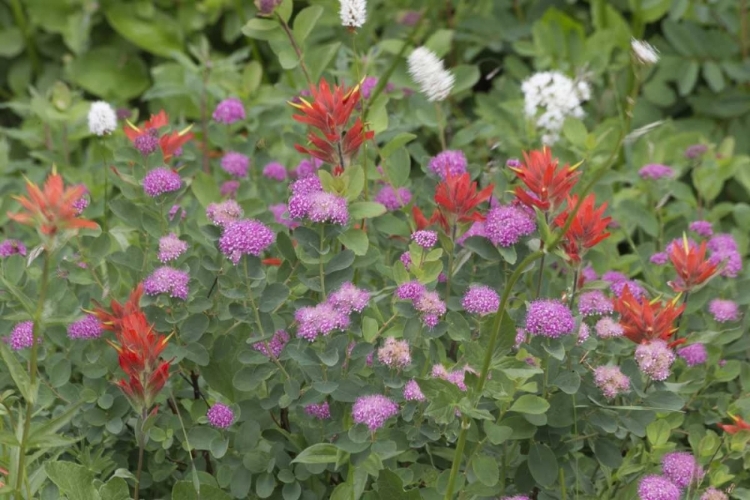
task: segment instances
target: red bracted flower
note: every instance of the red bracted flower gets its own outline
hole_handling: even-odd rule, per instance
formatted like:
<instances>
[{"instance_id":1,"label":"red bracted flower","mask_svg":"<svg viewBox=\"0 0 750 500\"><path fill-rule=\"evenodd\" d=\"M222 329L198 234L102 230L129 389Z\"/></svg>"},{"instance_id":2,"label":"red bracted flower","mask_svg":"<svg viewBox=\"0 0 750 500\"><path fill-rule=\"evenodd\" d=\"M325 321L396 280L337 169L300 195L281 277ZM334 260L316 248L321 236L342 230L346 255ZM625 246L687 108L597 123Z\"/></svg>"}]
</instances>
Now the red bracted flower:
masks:
<instances>
[{"instance_id":1,"label":"red bracted flower","mask_svg":"<svg viewBox=\"0 0 750 500\"><path fill-rule=\"evenodd\" d=\"M134 125L128 121L124 129L126 136L134 143L137 138L145 134L153 133L150 130L157 130L168 125L169 121L168 116L164 110L162 110L157 114L152 116L145 122L141 128Z\"/></svg>"},{"instance_id":2,"label":"red bracted flower","mask_svg":"<svg viewBox=\"0 0 750 500\"><path fill-rule=\"evenodd\" d=\"M159 139L159 143L163 156L164 161L168 161L181 148L194 137L193 133L189 131L192 125L182 131L169 133L164 135Z\"/></svg>"},{"instance_id":3,"label":"red bracted flower","mask_svg":"<svg viewBox=\"0 0 750 500\"><path fill-rule=\"evenodd\" d=\"M664 304L658 299L649 302L647 298L638 299L632 295L627 285L623 289L620 297L614 301L614 310L620 314L620 324L624 330L624 335L632 341L638 344L648 341L658 339L669 341L670 337L679 329L674 325L675 320L681 315L685 307L684 305L677 306L678 297Z\"/></svg>"},{"instance_id":4,"label":"red bracted flower","mask_svg":"<svg viewBox=\"0 0 750 500\"><path fill-rule=\"evenodd\" d=\"M437 204L440 216L438 221L447 233L452 225L458 223L475 222L484 220L484 216L475 210L478 205L489 200L494 189L494 184L478 191L477 182L471 182L469 173L464 173L458 176L448 174L445 180L437 185L434 200ZM431 219L435 217L434 213Z\"/></svg>"},{"instance_id":5,"label":"red bracted flower","mask_svg":"<svg viewBox=\"0 0 750 500\"><path fill-rule=\"evenodd\" d=\"M57 234L59 230L95 229L99 226L95 222L78 217L74 203L80 199L86 192L85 186L79 185L65 188L63 179L54 168L42 188L27 179L26 186L29 197L19 196L13 196L22 206L24 210L17 213L7 213L9 218L23 224L36 227L42 235L51 236Z\"/></svg>"},{"instance_id":6,"label":"red bracted flower","mask_svg":"<svg viewBox=\"0 0 750 500\"><path fill-rule=\"evenodd\" d=\"M168 114L162 109L157 115L153 115L145 122L141 128L138 127L128 121L124 129L126 135L134 145L137 139L144 135L151 135L158 136L158 129L167 126L169 122ZM195 136L190 130L193 126L191 125L181 131L169 133L159 137L159 145L163 155L164 161L168 161L177 151Z\"/></svg>"},{"instance_id":7,"label":"red bracted flower","mask_svg":"<svg viewBox=\"0 0 750 500\"><path fill-rule=\"evenodd\" d=\"M571 167L567 164L558 168L558 159L552 158L551 151L547 146L540 151L536 150L524 154L525 163L519 167L509 167L525 185L526 189L520 186L515 189L516 196L527 206L535 206L543 210L553 212L566 198L578 179L579 174L576 170L580 163Z\"/></svg>"},{"instance_id":8,"label":"red bracted flower","mask_svg":"<svg viewBox=\"0 0 750 500\"><path fill-rule=\"evenodd\" d=\"M703 242L698 246L689 243L687 237L683 234L683 245L671 244L669 251L669 257L678 275L678 280L668 284L677 292L689 291L706 282L716 275L719 270L720 263L712 263L706 258L707 242Z\"/></svg>"},{"instance_id":9,"label":"red bracted flower","mask_svg":"<svg viewBox=\"0 0 750 500\"><path fill-rule=\"evenodd\" d=\"M310 155L338 167L337 172L345 168L351 158L356 155L363 142L374 137L374 131L366 131L361 119L357 118L351 128L346 129L352 113L360 102L360 94L359 85L347 90L342 86L334 86L332 91L325 79L320 81L319 88L311 87L312 102L299 98L300 103L289 102L303 114L294 114L292 119L318 130L321 136L310 130L307 137L312 147L305 147L296 143L295 148L302 153Z\"/></svg>"},{"instance_id":10,"label":"red bracted flower","mask_svg":"<svg viewBox=\"0 0 750 500\"><path fill-rule=\"evenodd\" d=\"M737 433L741 431L750 431L750 423L744 421L741 417L735 416L730 415L730 418L734 421L734 425L730 424L718 424L719 427L727 433L732 435Z\"/></svg>"},{"instance_id":11,"label":"red bracted flower","mask_svg":"<svg viewBox=\"0 0 750 500\"><path fill-rule=\"evenodd\" d=\"M125 318L140 311L140 300L143 294L143 286L141 282L131 293L127 301L123 305L113 299L110 303L111 314L101 304L94 300L96 307L91 313L97 317L105 330L116 332L121 330L123 321Z\"/></svg>"},{"instance_id":12,"label":"red bracted flower","mask_svg":"<svg viewBox=\"0 0 750 500\"><path fill-rule=\"evenodd\" d=\"M608 204L604 203L598 208L595 207L596 200L594 194L589 194L583 201L577 213L564 237L563 248L570 259L576 263L580 263L583 253L611 235L606 229L612 217L602 217ZM564 226L571 212L578 202L578 195L568 196L567 208L556 217L554 221L559 228Z\"/></svg>"},{"instance_id":13,"label":"red bracted flower","mask_svg":"<svg viewBox=\"0 0 750 500\"><path fill-rule=\"evenodd\" d=\"M447 224L442 217L442 216L438 210L434 210L432 214L428 220L422 211L416 206L412 206L412 213L416 226L416 230L422 230L427 228L435 223L441 223L441 225Z\"/></svg>"}]
</instances>

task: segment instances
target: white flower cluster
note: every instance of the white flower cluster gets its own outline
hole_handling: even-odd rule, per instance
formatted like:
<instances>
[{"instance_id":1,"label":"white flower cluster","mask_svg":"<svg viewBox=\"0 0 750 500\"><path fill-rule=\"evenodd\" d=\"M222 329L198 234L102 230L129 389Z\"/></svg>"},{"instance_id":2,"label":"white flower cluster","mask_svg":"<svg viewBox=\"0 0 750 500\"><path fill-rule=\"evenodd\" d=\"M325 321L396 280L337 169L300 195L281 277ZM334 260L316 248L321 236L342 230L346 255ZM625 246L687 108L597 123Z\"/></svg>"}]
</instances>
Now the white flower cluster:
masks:
<instances>
[{"instance_id":1,"label":"white flower cluster","mask_svg":"<svg viewBox=\"0 0 750 500\"><path fill-rule=\"evenodd\" d=\"M634 38L631 41L631 46L636 60L645 65L649 66L655 64L660 59L657 50L652 45L647 42L638 40Z\"/></svg>"},{"instance_id":2,"label":"white flower cluster","mask_svg":"<svg viewBox=\"0 0 750 500\"><path fill-rule=\"evenodd\" d=\"M88 115L88 125L91 133L100 136L112 133L117 127L117 118L116 113L112 107L107 102L101 101L92 102Z\"/></svg>"},{"instance_id":3,"label":"white flower cluster","mask_svg":"<svg viewBox=\"0 0 750 500\"><path fill-rule=\"evenodd\" d=\"M343 26L353 28L359 28L363 26L366 20L366 0L340 0L340 15Z\"/></svg>"},{"instance_id":4,"label":"white flower cluster","mask_svg":"<svg viewBox=\"0 0 750 500\"><path fill-rule=\"evenodd\" d=\"M530 118L535 119L536 126L543 130L542 141L545 145L552 145L557 141L566 117L582 118L585 114L581 106L583 102L590 98L591 90L589 84L584 81L574 81L558 71L537 72L522 83L521 88L524 95L525 107L525 114Z\"/></svg>"},{"instance_id":5,"label":"white flower cluster","mask_svg":"<svg viewBox=\"0 0 750 500\"><path fill-rule=\"evenodd\" d=\"M415 82L419 84L421 90L427 97L429 101L441 101L447 98L455 82L455 78L453 74L444 68L442 60L433 52L425 47L417 47L410 55L408 59L408 70Z\"/></svg>"}]
</instances>

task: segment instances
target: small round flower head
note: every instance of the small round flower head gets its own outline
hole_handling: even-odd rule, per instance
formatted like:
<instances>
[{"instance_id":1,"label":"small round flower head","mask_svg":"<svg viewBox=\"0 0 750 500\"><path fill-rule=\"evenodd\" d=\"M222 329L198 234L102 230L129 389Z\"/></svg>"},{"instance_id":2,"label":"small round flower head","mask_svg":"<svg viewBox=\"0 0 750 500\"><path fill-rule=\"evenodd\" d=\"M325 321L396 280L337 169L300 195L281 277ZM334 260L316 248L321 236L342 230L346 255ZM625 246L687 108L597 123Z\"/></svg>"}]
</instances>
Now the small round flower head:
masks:
<instances>
[{"instance_id":1,"label":"small round flower head","mask_svg":"<svg viewBox=\"0 0 750 500\"><path fill-rule=\"evenodd\" d=\"M658 265L662 265L666 264L669 260L669 255L665 252L657 252L652 255L649 260L652 264Z\"/></svg>"},{"instance_id":2,"label":"small round flower head","mask_svg":"<svg viewBox=\"0 0 750 500\"><path fill-rule=\"evenodd\" d=\"M370 297L370 293L366 290L358 288L350 282L346 282L335 292L328 297L328 303L337 310L349 315L353 311L361 313L368 304Z\"/></svg>"},{"instance_id":3,"label":"small round flower head","mask_svg":"<svg viewBox=\"0 0 750 500\"><path fill-rule=\"evenodd\" d=\"M364 24L366 20L366 0L340 0L340 15L342 26L350 28L361 28Z\"/></svg>"},{"instance_id":4,"label":"small round flower head","mask_svg":"<svg viewBox=\"0 0 750 500\"><path fill-rule=\"evenodd\" d=\"M297 180L290 185L290 189L293 195L302 196L318 192L323 190L320 179L316 176L302 176Z\"/></svg>"},{"instance_id":5,"label":"small round flower head","mask_svg":"<svg viewBox=\"0 0 750 500\"><path fill-rule=\"evenodd\" d=\"M636 299L640 299L647 296L647 292L640 284L633 280L626 280L613 283L610 287L610 289L615 296L619 298L621 295L625 287L627 286L629 290Z\"/></svg>"},{"instance_id":6,"label":"small round flower head","mask_svg":"<svg viewBox=\"0 0 750 500\"><path fill-rule=\"evenodd\" d=\"M71 339L90 339L99 338L103 332L103 326L95 315L87 315L82 319L74 322L69 325L67 331L68 337Z\"/></svg>"},{"instance_id":7,"label":"small round flower head","mask_svg":"<svg viewBox=\"0 0 750 500\"><path fill-rule=\"evenodd\" d=\"M322 161L316 158L311 159L303 159L291 173L292 176L298 179L303 179L312 176L316 176L317 171L319 170L323 163Z\"/></svg>"},{"instance_id":8,"label":"small round flower head","mask_svg":"<svg viewBox=\"0 0 750 500\"><path fill-rule=\"evenodd\" d=\"M283 349L290 339L289 334L283 330L277 330L269 341L260 341L253 344L252 348L268 357L278 358L283 350Z\"/></svg>"},{"instance_id":9,"label":"small round flower head","mask_svg":"<svg viewBox=\"0 0 750 500\"><path fill-rule=\"evenodd\" d=\"M101 101L96 101L91 104L88 114L88 125L90 133L100 136L108 135L117 129L117 115L114 109L107 102Z\"/></svg>"},{"instance_id":10,"label":"small round flower head","mask_svg":"<svg viewBox=\"0 0 750 500\"><path fill-rule=\"evenodd\" d=\"M670 368L675 360L675 355L664 340L657 339L650 342L638 345L635 351L635 359L641 371L654 380L658 381L662 381L669 377L670 373Z\"/></svg>"},{"instance_id":11,"label":"small round flower head","mask_svg":"<svg viewBox=\"0 0 750 500\"><path fill-rule=\"evenodd\" d=\"M566 117L571 116L579 119L584 117L583 102L590 98L591 90L589 84L582 80L573 80L559 71L545 71L536 73L524 81L521 86L524 97L524 112L528 118L534 120L535 125L542 131L542 142L547 145L551 145L558 140Z\"/></svg>"},{"instance_id":12,"label":"small round flower head","mask_svg":"<svg viewBox=\"0 0 750 500\"><path fill-rule=\"evenodd\" d=\"M84 186L82 186L86 189L86 193L72 203L72 207L73 207L77 216L80 216L83 212L90 204L90 200L88 194L88 189Z\"/></svg>"},{"instance_id":13,"label":"small round flower head","mask_svg":"<svg viewBox=\"0 0 750 500\"><path fill-rule=\"evenodd\" d=\"M649 180L657 180L665 178L670 178L674 176L674 171L671 167L659 164L648 164L641 168L638 173L641 178Z\"/></svg>"},{"instance_id":14,"label":"small round flower head","mask_svg":"<svg viewBox=\"0 0 750 500\"><path fill-rule=\"evenodd\" d=\"M703 343L697 343L681 348L677 351L679 357L685 360L686 364L690 367L703 364L707 361L708 355L706 348Z\"/></svg>"},{"instance_id":15,"label":"small round flower head","mask_svg":"<svg viewBox=\"0 0 750 500\"><path fill-rule=\"evenodd\" d=\"M652 65L658 62L659 58L658 52L652 45L645 41L639 40L632 38L631 41L631 46L635 59L640 63L646 66Z\"/></svg>"},{"instance_id":16,"label":"small round flower head","mask_svg":"<svg viewBox=\"0 0 750 500\"><path fill-rule=\"evenodd\" d=\"M304 407L305 413L310 416L319 420L325 420L331 418L330 408L329 403L326 401L321 403L315 404L311 404Z\"/></svg>"},{"instance_id":17,"label":"small round flower head","mask_svg":"<svg viewBox=\"0 0 750 500\"><path fill-rule=\"evenodd\" d=\"M708 148L706 145L700 144L695 144L690 146L686 149L684 154L687 159L696 159L700 157L707 152Z\"/></svg>"},{"instance_id":18,"label":"small round flower head","mask_svg":"<svg viewBox=\"0 0 750 500\"><path fill-rule=\"evenodd\" d=\"M320 336L326 336L336 330L345 330L350 324L348 313L336 310L333 306L328 303L323 303L313 307L305 307L300 309L295 312L295 318L298 323L297 337L303 338L311 342L315 341Z\"/></svg>"},{"instance_id":19,"label":"small round flower head","mask_svg":"<svg viewBox=\"0 0 750 500\"><path fill-rule=\"evenodd\" d=\"M143 133L136 137L133 142L135 148L144 156L148 156L159 148L159 141L158 132L154 129L150 129L145 133Z\"/></svg>"},{"instance_id":20,"label":"small round flower head","mask_svg":"<svg viewBox=\"0 0 750 500\"><path fill-rule=\"evenodd\" d=\"M467 171L468 162L464 153L459 150L446 150L431 158L428 165L429 170L437 175L444 181L449 175L453 177L459 176Z\"/></svg>"},{"instance_id":21,"label":"small round flower head","mask_svg":"<svg viewBox=\"0 0 750 500\"><path fill-rule=\"evenodd\" d=\"M187 251L188 247L187 242L180 240L173 232L168 235L163 237L159 241L159 248L158 259L163 263L175 260Z\"/></svg>"},{"instance_id":22,"label":"small round flower head","mask_svg":"<svg viewBox=\"0 0 750 500\"><path fill-rule=\"evenodd\" d=\"M426 400L426 398L422 392L417 382L413 379L412 379L406 383L403 390L403 396L405 400L410 401L417 401L421 402Z\"/></svg>"},{"instance_id":23,"label":"small round flower head","mask_svg":"<svg viewBox=\"0 0 750 500\"><path fill-rule=\"evenodd\" d=\"M472 224L469 229L460 236L456 240L459 245L463 245L468 238L475 237L487 237L486 229L484 221L477 221Z\"/></svg>"},{"instance_id":24,"label":"small round flower head","mask_svg":"<svg viewBox=\"0 0 750 500\"><path fill-rule=\"evenodd\" d=\"M408 56L408 71L412 78L420 87L421 92L425 94L429 102L446 100L455 82L455 76L449 71L445 70L442 60L433 52L425 47L418 47Z\"/></svg>"},{"instance_id":25,"label":"small round flower head","mask_svg":"<svg viewBox=\"0 0 750 500\"><path fill-rule=\"evenodd\" d=\"M10 334L10 335L4 338L5 342L9 344L10 348L17 351L31 347L33 343L33 321L25 321L15 325ZM41 343L42 338L40 335L37 342Z\"/></svg>"},{"instance_id":26,"label":"small round flower head","mask_svg":"<svg viewBox=\"0 0 750 500\"><path fill-rule=\"evenodd\" d=\"M408 342L404 340L397 340L393 337L388 337L384 342L383 346L377 350L378 360L383 364L390 368L403 369L411 363L411 356Z\"/></svg>"},{"instance_id":27,"label":"small round flower head","mask_svg":"<svg viewBox=\"0 0 750 500\"><path fill-rule=\"evenodd\" d=\"M439 317L443 316L447 310L445 302L442 301L438 293L434 291L424 291L418 298L413 301L413 304L416 310L420 312L423 323L430 328L434 328L439 321Z\"/></svg>"},{"instance_id":28,"label":"small round flower head","mask_svg":"<svg viewBox=\"0 0 750 500\"><path fill-rule=\"evenodd\" d=\"M689 230L703 237L711 237L713 234L713 230L712 225L710 222L703 220L693 221L689 226Z\"/></svg>"},{"instance_id":29,"label":"small round flower head","mask_svg":"<svg viewBox=\"0 0 750 500\"><path fill-rule=\"evenodd\" d=\"M742 269L742 258L739 252L737 243L732 234L724 233L714 235L708 242L707 247L711 254L709 260L712 263L723 263L724 266L719 274L725 277L736 277Z\"/></svg>"},{"instance_id":30,"label":"small round flower head","mask_svg":"<svg viewBox=\"0 0 750 500\"><path fill-rule=\"evenodd\" d=\"M522 164L520 160L516 158L509 158L506 162L506 166L510 168L518 168L522 166Z\"/></svg>"},{"instance_id":31,"label":"small round flower head","mask_svg":"<svg viewBox=\"0 0 750 500\"><path fill-rule=\"evenodd\" d=\"M282 0L255 0L254 3L258 10L257 15L259 16L268 17L272 15L275 10L282 2Z\"/></svg>"},{"instance_id":32,"label":"small round flower head","mask_svg":"<svg viewBox=\"0 0 750 500\"><path fill-rule=\"evenodd\" d=\"M279 204L269 205L269 211L274 215L274 219L276 223L281 224L291 229L299 227L299 223L289 218L288 210L288 206L283 203Z\"/></svg>"},{"instance_id":33,"label":"small round flower head","mask_svg":"<svg viewBox=\"0 0 750 500\"><path fill-rule=\"evenodd\" d=\"M585 322L581 322L578 332L577 341L577 345L583 344L590 336L590 328Z\"/></svg>"},{"instance_id":34,"label":"small round flower head","mask_svg":"<svg viewBox=\"0 0 750 500\"><path fill-rule=\"evenodd\" d=\"M167 294L171 297L186 300L189 292L188 284L190 277L188 273L168 266L163 266L158 268L148 277L143 281L144 292L148 295L152 296L162 294Z\"/></svg>"},{"instance_id":35,"label":"small round flower head","mask_svg":"<svg viewBox=\"0 0 750 500\"><path fill-rule=\"evenodd\" d=\"M9 239L0 243L0 258L4 258L9 257L13 255L27 256L27 249L21 241L13 239Z\"/></svg>"},{"instance_id":36,"label":"small round flower head","mask_svg":"<svg viewBox=\"0 0 750 500\"><path fill-rule=\"evenodd\" d=\"M557 338L572 333L575 327L575 321L571 311L562 303L556 300L540 299L531 303L528 308L526 318L526 331L531 334L553 338Z\"/></svg>"},{"instance_id":37,"label":"small round flower head","mask_svg":"<svg viewBox=\"0 0 750 500\"><path fill-rule=\"evenodd\" d=\"M177 191L181 188L182 182L178 173L166 167L158 167L147 173L142 182L143 187L146 194L151 197L156 197L162 194Z\"/></svg>"},{"instance_id":38,"label":"small round flower head","mask_svg":"<svg viewBox=\"0 0 750 500\"><path fill-rule=\"evenodd\" d=\"M739 318L739 311L738 306L733 300L713 299L709 304L709 311L712 315L715 321L720 322L737 321Z\"/></svg>"},{"instance_id":39,"label":"small round flower head","mask_svg":"<svg viewBox=\"0 0 750 500\"><path fill-rule=\"evenodd\" d=\"M244 212L238 203L234 200L230 199L220 203L210 203L206 210L206 216L215 226L225 227L240 220Z\"/></svg>"},{"instance_id":40,"label":"small round flower head","mask_svg":"<svg viewBox=\"0 0 750 500\"><path fill-rule=\"evenodd\" d=\"M224 232L219 241L219 247L222 253L230 259L235 265L239 263L241 256L247 254L252 255L257 257L267 248L275 242L276 236L274 232L267 226L261 222L253 219L246 219L231 223L225 227Z\"/></svg>"},{"instance_id":41,"label":"small round flower head","mask_svg":"<svg viewBox=\"0 0 750 500\"><path fill-rule=\"evenodd\" d=\"M700 500L729 500L727 494L722 491L712 487L710 487L704 492L700 498Z\"/></svg>"},{"instance_id":42,"label":"small round flower head","mask_svg":"<svg viewBox=\"0 0 750 500\"><path fill-rule=\"evenodd\" d=\"M221 166L224 171L235 177L242 178L247 177L249 168L250 161L248 157L238 152L228 152L221 158Z\"/></svg>"},{"instance_id":43,"label":"small round flower head","mask_svg":"<svg viewBox=\"0 0 750 500\"><path fill-rule=\"evenodd\" d=\"M402 253L399 259L407 270L408 270L412 263L410 252L406 252Z\"/></svg>"},{"instance_id":44,"label":"small round flower head","mask_svg":"<svg viewBox=\"0 0 750 500\"><path fill-rule=\"evenodd\" d=\"M408 205L412 198L412 194L407 188L403 187L396 189L389 185L384 185L374 198L375 201L385 206L387 210L394 211Z\"/></svg>"},{"instance_id":45,"label":"small round flower head","mask_svg":"<svg viewBox=\"0 0 750 500\"><path fill-rule=\"evenodd\" d=\"M233 97L222 100L216 107L212 115L214 121L225 124L231 124L245 119L245 111L244 106L239 99Z\"/></svg>"},{"instance_id":46,"label":"small round flower head","mask_svg":"<svg viewBox=\"0 0 750 500\"><path fill-rule=\"evenodd\" d=\"M628 280L628 277L624 274L617 271L607 271L602 275L601 279L608 282L612 283L616 283Z\"/></svg>"},{"instance_id":47,"label":"small round flower head","mask_svg":"<svg viewBox=\"0 0 750 500\"><path fill-rule=\"evenodd\" d=\"M354 422L358 424L365 424L371 432L374 432L383 426L388 419L399 414L399 406L394 401L383 395L375 394L377 395L360 396L355 402L352 409L352 417Z\"/></svg>"},{"instance_id":48,"label":"small round flower head","mask_svg":"<svg viewBox=\"0 0 750 500\"><path fill-rule=\"evenodd\" d=\"M668 479L662 476L656 475L647 475L639 481L638 492L639 500L679 500L681 495L680 489Z\"/></svg>"},{"instance_id":49,"label":"small round flower head","mask_svg":"<svg viewBox=\"0 0 750 500\"><path fill-rule=\"evenodd\" d=\"M228 181L224 181L220 187L220 193L222 197L227 197L232 198L236 197L236 195L240 186L240 182L236 180L232 180Z\"/></svg>"},{"instance_id":50,"label":"small round flower head","mask_svg":"<svg viewBox=\"0 0 750 500\"><path fill-rule=\"evenodd\" d=\"M526 342L526 339L527 335L525 330L521 328L517 328L516 331L516 335L514 341L514 346L517 350L518 349L522 343Z\"/></svg>"},{"instance_id":51,"label":"small round flower head","mask_svg":"<svg viewBox=\"0 0 750 500\"><path fill-rule=\"evenodd\" d=\"M397 298L401 300L416 300L424 294L426 290L424 286L417 281L411 281L402 284L398 286L395 293Z\"/></svg>"},{"instance_id":52,"label":"small round flower head","mask_svg":"<svg viewBox=\"0 0 750 500\"><path fill-rule=\"evenodd\" d=\"M184 220L186 216L186 210L182 209L180 205L176 204L171 207L169 212L168 215L170 221L172 221L179 212L180 214L180 220Z\"/></svg>"},{"instance_id":53,"label":"small round flower head","mask_svg":"<svg viewBox=\"0 0 750 500\"><path fill-rule=\"evenodd\" d=\"M462 301L462 306L467 312L483 316L497 312L499 305L500 299L496 291L485 285L471 285L464 295Z\"/></svg>"},{"instance_id":54,"label":"small round flower head","mask_svg":"<svg viewBox=\"0 0 750 500\"><path fill-rule=\"evenodd\" d=\"M309 207L306 215L311 221L320 223L327 222L340 225L346 225L349 217L346 199L331 193L321 191L308 195Z\"/></svg>"},{"instance_id":55,"label":"small round flower head","mask_svg":"<svg viewBox=\"0 0 750 500\"><path fill-rule=\"evenodd\" d=\"M597 280L598 276L596 272L592 266L589 263L581 272L581 278L583 283Z\"/></svg>"},{"instance_id":56,"label":"small round flower head","mask_svg":"<svg viewBox=\"0 0 750 500\"><path fill-rule=\"evenodd\" d=\"M611 300L600 290L593 290L584 292L579 296L578 303L578 312L584 316L601 315L609 314L613 312L613 305Z\"/></svg>"},{"instance_id":57,"label":"small round flower head","mask_svg":"<svg viewBox=\"0 0 750 500\"><path fill-rule=\"evenodd\" d=\"M466 366L460 369L449 371L441 364L434 364L431 373L432 378L437 378L445 380L457 386L461 391L466 391L467 387L464 381L466 372L477 373L470 367Z\"/></svg>"},{"instance_id":58,"label":"small round flower head","mask_svg":"<svg viewBox=\"0 0 750 500\"><path fill-rule=\"evenodd\" d=\"M508 206L499 206L490 210L487 214L484 224L486 237L495 245L503 247L508 247L514 245L523 237L532 234L536 229L536 224L534 219L528 216L526 212L518 207L512 205Z\"/></svg>"},{"instance_id":59,"label":"small round flower head","mask_svg":"<svg viewBox=\"0 0 750 500\"><path fill-rule=\"evenodd\" d=\"M207 418L211 426L222 429L225 429L231 426L234 420L234 413L230 407L221 403L216 403L207 411Z\"/></svg>"},{"instance_id":60,"label":"small round flower head","mask_svg":"<svg viewBox=\"0 0 750 500\"><path fill-rule=\"evenodd\" d=\"M266 165L263 169L263 175L268 178L274 180L280 181L284 181L287 175L286 168L281 163L273 162Z\"/></svg>"},{"instance_id":61,"label":"small round flower head","mask_svg":"<svg viewBox=\"0 0 750 500\"><path fill-rule=\"evenodd\" d=\"M600 389L606 398L611 399L621 393L627 392L630 388L630 378L623 374L618 366L601 366L594 369L594 382Z\"/></svg>"},{"instance_id":62,"label":"small round flower head","mask_svg":"<svg viewBox=\"0 0 750 500\"><path fill-rule=\"evenodd\" d=\"M411 239L415 242L421 247L427 249L434 247L436 244L438 239L438 235L435 231L425 230L419 230L412 234Z\"/></svg>"},{"instance_id":63,"label":"small round flower head","mask_svg":"<svg viewBox=\"0 0 750 500\"><path fill-rule=\"evenodd\" d=\"M662 456L662 471L665 477L672 481L679 488L684 489L691 485L697 484L704 477L704 472L692 454L687 452L672 452Z\"/></svg>"},{"instance_id":64,"label":"small round flower head","mask_svg":"<svg viewBox=\"0 0 750 500\"><path fill-rule=\"evenodd\" d=\"M596 323L595 328L597 335L601 338L608 338L621 337L624 332L623 328L618 322L607 316L602 318Z\"/></svg>"}]
</instances>

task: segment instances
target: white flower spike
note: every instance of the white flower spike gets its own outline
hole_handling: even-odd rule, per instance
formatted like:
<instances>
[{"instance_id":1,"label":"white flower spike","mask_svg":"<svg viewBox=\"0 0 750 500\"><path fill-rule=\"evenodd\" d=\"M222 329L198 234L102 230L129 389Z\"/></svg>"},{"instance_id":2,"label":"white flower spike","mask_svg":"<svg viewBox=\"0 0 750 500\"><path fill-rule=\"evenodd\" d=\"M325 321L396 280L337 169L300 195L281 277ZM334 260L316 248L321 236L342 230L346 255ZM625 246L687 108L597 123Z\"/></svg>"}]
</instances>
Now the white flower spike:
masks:
<instances>
[{"instance_id":1,"label":"white flower spike","mask_svg":"<svg viewBox=\"0 0 750 500\"><path fill-rule=\"evenodd\" d=\"M584 118L585 114L581 106L583 102L590 98L591 90L589 84L584 81L574 81L558 71L537 72L522 83L521 88L524 95L525 113L528 117L535 120L535 125L543 131L542 142L546 145L551 145L557 142L566 117Z\"/></svg>"},{"instance_id":2,"label":"white flower spike","mask_svg":"<svg viewBox=\"0 0 750 500\"><path fill-rule=\"evenodd\" d=\"M92 102L88 115L88 124L90 132L98 136L108 135L114 131L117 127L117 117L115 111L107 102L101 101Z\"/></svg>"},{"instance_id":3,"label":"white flower spike","mask_svg":"<svg viewBox=\"0 0 750 500\"><path fill-rule=\"evenodd\" d=\"M647 42L633 38L631 41L631 47L636 59L641 63L645 65L652 65L658 62L659 58L658 52L652 45Z\"/></svg>"},{"instance_id":4,"label":"white flower spike","mask_svg":"<svg viewBox=\"0 0 750 500\"><path fill-rule=\"evenodd\" d=\"M366 20L366 0L340 0L340 15L343 26L351 28L359 28L363 26Z\"/></svg>"},{"instance_id":5,"label":"white flower spike","mask_svg":"<svg viewBox=\"0 0 750 500\"><path fill-rule=\"evenodd\" d=\"M408 59L408 70L414 81L419 85L422 92L426 95L428 100L432 102L445 100L450 93L455 81L454 75L449 71L444 68L442 60L433 52L425 47L417 47L410 55Z\"/></svg>"}]
</instances>

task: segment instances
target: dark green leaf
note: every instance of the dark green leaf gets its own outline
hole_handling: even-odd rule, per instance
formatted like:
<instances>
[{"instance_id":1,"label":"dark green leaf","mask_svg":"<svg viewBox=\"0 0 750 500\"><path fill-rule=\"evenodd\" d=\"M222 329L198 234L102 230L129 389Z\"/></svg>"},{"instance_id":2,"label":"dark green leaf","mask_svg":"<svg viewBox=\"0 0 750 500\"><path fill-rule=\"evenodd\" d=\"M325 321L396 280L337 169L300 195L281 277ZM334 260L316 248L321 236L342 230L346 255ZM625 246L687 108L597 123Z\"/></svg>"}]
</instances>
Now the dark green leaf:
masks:
<instances>
[{"instance_id":1,"label":"dark green leaf","mask_svg":"<svg viewBox=\"0 0 750 500\"><path fill-rule=\"evenodd\" d=\"M546 444L534 443L530 447L528 459L528 466L532 476L537 483L544 487L548 487L556 482L558 474L558 464L556 456Z\"/></svg>"}]
</instances>

